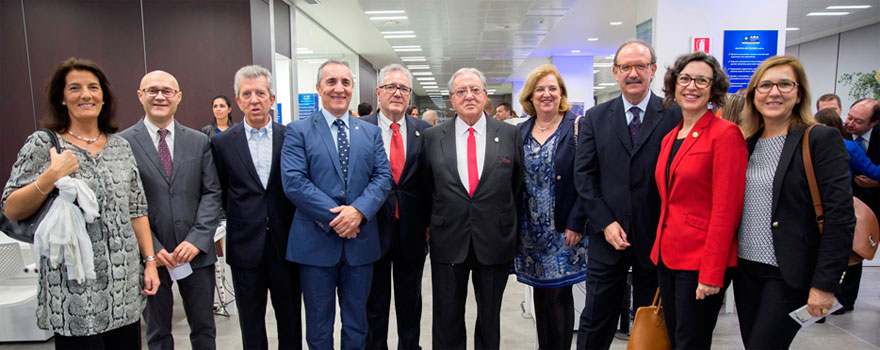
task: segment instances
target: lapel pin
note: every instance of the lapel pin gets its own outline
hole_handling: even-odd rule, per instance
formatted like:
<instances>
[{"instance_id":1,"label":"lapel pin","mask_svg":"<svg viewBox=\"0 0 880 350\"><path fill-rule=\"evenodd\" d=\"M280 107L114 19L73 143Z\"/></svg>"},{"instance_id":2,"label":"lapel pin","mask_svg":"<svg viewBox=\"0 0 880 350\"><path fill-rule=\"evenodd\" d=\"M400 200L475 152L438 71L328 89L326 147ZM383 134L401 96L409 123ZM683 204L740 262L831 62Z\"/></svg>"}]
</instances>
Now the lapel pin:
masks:
<instances>
[{"instance_id":1,"label":"lapel pin","mask_svg":"<svg viewBox=\"0 0 880 350\"><path fill-rule=\"evenodd\" d=\"M494 142L499 143L499 139L497 136L494 138Z\"/></svg>"},{"instance_id":2,"label":"lapel pin","mask_svg":"<svg viewBox=\"0 0 880 350\"><path fill-rule=\"evenodd\" d=\"M415 134L417 137L420 136L420 132L417 130L416 129Z\"/></svg>"},{"instance_id":3,"label":"lapel pin","mask_svg":"<svg viewBox=\"0 0 880 350\"><path fill-rule=\"evenodd\" d=\"M694 138L697 138L699 134L697 133L699 132L693 132L692 135Z\"/></svg>"}]
</instances>

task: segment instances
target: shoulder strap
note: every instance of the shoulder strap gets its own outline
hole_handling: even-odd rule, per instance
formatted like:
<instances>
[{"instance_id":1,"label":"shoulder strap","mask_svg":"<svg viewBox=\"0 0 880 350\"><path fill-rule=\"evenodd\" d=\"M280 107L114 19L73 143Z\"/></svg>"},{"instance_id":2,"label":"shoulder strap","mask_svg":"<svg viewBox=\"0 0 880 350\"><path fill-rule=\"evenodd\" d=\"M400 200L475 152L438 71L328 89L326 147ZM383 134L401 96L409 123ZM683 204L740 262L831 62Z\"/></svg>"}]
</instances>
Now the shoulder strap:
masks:
<instances>
[{"instance_id":1,"label":"shoulder strap","mask_svg":"<svg viewBox=\"0 0 880 350\"><path fill-rule=\"evenodd\" d=\"M816 215L816 219L819 229L820 235L823 231L824 219L824 213L812 161L809 144L809 134L815 125L811 125L807 129L802 139L802 150L803 162L809 187L812 200Z\"/></svg>"},{"instance_id":2,"label":"shoulder strap","mask_svg":"<svg viewBox=\"0 0 880 350\"><path fill-rule=\"evenodd\" d=\"M51 130L44 128L39 130L44 132L49 136L52 146L55 148L56 152L60 153L61 149L59 141L55 132Z\"/></svg>"}]
</instances>

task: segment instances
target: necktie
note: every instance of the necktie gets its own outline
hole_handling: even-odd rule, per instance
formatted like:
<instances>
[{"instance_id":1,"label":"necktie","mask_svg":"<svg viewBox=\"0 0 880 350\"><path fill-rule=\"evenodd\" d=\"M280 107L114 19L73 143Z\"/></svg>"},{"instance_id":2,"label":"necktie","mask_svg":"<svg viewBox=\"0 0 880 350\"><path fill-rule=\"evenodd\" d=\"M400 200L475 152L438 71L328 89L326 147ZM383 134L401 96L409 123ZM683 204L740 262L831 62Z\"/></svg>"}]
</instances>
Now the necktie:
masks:
<instances>
[{"instance_id":1,"label":"necktie","mask_svg":"<svg viewBox=\"0 0 880 350\"><path fill-rule=\"evenodd\" d=\"M475 131L472 127L468 128L469 133L467 141L467 161L469 189L469 195L472 197L479 181L477 165Z\"/></svg>"},{"instance_id":2,"label":"necktie","mask_svg":"<svg viewBox=\"0 0 880 350\"><path fill-rule=\"evenodd\" d=\"M404 152L402 136L399 130L400 126L396 121L391 123L392 134L390 146L390 153L389 155L391 172L395 183L399 185L400 178L405 164L405 154ZM399 219L399 204L396 203L395 208L395 217Z\"/></svg>"},{"instance_id":3,"label":"necktie","mask_svg":"<svg viewBox=\"0 0 880 350\"><path fill-rule=\"evenodd\" d=\"M172 168L173 170L172 160L169 148L166 142L165 137L171 132L166 129L159 129L158 132L160 137L158 144L158 152L162 163L169 180L172 176Z\"/></svg>"},{"instance_id":4,"label":"necktie","mask_svg":"<svg viewBox=\"0 0 880 350\"><path fill-rule=\"evenodd\" d=\"M340 119L336 119L334 123L336 124L338 130L337 133L337 144L338 156L344 180L347 186L349 158L349 144L344 122Z\"/></svg>"},{"instance_id":5,"label":"necktie","mask_svg":"<svg viewBox=\"0 0 880 350\"><path fill-rule=\"evenodd\" d=\"M633 117L631 121L628 126L630 132L632 144L635 145L640 127L642 124L640 118L640 109L635 106L629 110Z\"/></svg>"},{"instance_id":6,"label":"necktie","mask_svg":"<svg viewBox=\"0 0 880 350\"><path fill-rule=\"evenodd\" d=\"M866 152L868 147L866 140L862 137L864 136L859 136L856 141L857 141L861 148Z\"/></svg>"},{"instance_id":7,"label":"necktie","mask_svg":"<svg viewBox=\"0 0 880 350\"><path fill-rule=\"evenodd\" d=\"M263 138L267 132L267 128L258 129L250 128L251 139L256 149L257 159L254 159L259 178L264 188L268 187L267 186L270 168L271 165L266 164L266 155L259 146L262 144Z\"/></svg>"}]
</instances>

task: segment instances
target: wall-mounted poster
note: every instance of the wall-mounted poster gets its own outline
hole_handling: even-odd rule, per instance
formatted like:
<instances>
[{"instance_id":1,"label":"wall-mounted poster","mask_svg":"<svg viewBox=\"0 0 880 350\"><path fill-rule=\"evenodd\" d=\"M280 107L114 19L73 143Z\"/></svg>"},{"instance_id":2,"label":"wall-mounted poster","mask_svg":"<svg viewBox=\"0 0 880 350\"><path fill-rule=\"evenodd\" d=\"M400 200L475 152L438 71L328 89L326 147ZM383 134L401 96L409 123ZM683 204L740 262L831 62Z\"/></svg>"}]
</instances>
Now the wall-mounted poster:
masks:
<instances>
[{"instance_id":1,"label":"wall-mounted poster","mask_svg":"<svg viewBox=\"0 0 880 350\"><path fill-rule=\"evenodd\" d=\"M730 80L729 93L733 93L747 86L751 77L761 62L770 57L777 55L778 31L774 30L725 30L724 35L723 66Z\"/></svg>"},{"instance_id":2,"label":"wall-mounted poster","mask_svg":"<svg viewBox=\"0 0 880 350\"><path fill-rule=\"evenodd\" d=\"M637 24L636 29L636 38L645 42L649 45L653 45L652 41L653 35L653 19L648 20L641 23Z\"/></svg>"},{"instance_id":3,"label":"wall-mounted poster","mask_svg":"<svg viewBox=\"0 0 880 350\"><path fill-rule=\"evenodd\" d=\"M313 115L318 112L318 93L302 93L298 95L298 103L299 119L305 119Z\"/></svg>"}]
</instances>

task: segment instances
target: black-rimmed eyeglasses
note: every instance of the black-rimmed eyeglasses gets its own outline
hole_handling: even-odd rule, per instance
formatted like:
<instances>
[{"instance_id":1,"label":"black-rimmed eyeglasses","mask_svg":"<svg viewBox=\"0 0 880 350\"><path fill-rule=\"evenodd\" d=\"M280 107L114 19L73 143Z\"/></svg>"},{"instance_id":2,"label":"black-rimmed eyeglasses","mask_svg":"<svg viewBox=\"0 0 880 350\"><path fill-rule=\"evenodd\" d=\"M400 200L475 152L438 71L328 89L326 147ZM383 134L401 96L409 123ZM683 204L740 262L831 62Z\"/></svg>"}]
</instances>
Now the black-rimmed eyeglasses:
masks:
<instances>
[{"instance_id":1,"label":"black-rimmed eyeglasses","mask_svg":"<svg viewBox=\"0 0 880 350\"><path fill-rule=\"evenodd\" d=\"M399 90L404 94L408 94L412 92L412 90L410 87L402 86L398 86L391 84L387 84L379 87L389 94L393 94L398 90Z\"/></svg>"}]
</instances>

